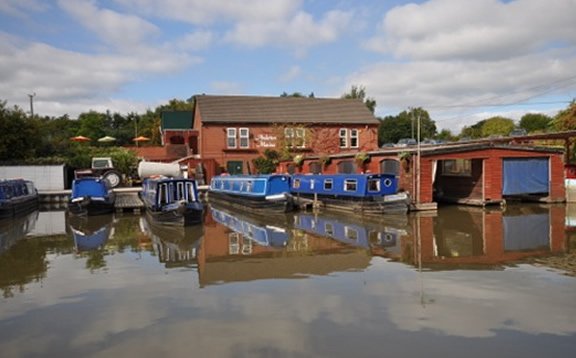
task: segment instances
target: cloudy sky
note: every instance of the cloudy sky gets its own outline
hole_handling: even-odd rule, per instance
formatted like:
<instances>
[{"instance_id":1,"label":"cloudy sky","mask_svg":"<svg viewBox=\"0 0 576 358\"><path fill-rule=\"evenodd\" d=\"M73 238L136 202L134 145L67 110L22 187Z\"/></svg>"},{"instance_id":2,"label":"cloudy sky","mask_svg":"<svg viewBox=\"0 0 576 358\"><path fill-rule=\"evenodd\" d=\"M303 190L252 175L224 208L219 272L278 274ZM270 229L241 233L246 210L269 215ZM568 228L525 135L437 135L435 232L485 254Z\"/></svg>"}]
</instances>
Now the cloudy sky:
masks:
<instances>
[{"instance_id":1,"label":"cloudy sky","mask_svg":"<svg viewBox=\"0 0 576 358\"><path fill-rule=\"evenodd\" d=\"M456 129L496 114L517 118L528 112L555 113L576 96L576 0L430 0L424 1L310 0L0 0L0 99L29 110L30 95L34 94L34 113L42 115L76 115L91 109L124 113L141 112L165 103L172 98L186 99L195 94L232 94L277 96L284 92L314 93L318 97L339 97L354 85L365 86L368 95L377 100L377 116L394 115L410 107L422 107L428 110L439 128Z\"/></svg>"}]
</instances>

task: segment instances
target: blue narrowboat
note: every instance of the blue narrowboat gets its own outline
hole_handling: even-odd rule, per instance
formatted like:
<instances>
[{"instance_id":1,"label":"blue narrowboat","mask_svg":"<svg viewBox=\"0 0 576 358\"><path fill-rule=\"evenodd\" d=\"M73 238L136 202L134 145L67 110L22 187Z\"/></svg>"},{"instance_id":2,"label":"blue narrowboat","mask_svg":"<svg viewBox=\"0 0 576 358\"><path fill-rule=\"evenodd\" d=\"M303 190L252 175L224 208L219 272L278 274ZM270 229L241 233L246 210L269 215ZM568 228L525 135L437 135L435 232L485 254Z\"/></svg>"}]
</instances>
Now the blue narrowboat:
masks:
<instances>
[{"instance_id":1,"label":"blue narrowboat","mask_svg":"<svg viewBox=\"0 0 576 358\"><path fill-rule=\"evenodd\" d=\"M225 226L231 230L237 233L261 246L272 247L283 247L287 244L289 237L286 227L279 225L272 225L261 222L256 217L246 214L233 213L224 209L211 206L210 208L212 217L215 221Z\"/></svg>"},{"instance_id":2,"label":"blue narrowboat","mask_svg":"<svg viewBox=\"0 0 576 358\"><path fill-rule=\"evenodd\" d=\"M273 213L283 213L293 211L295 206L290 193L290 177L287 175L281 175L274 174L270 175L222 175L211 178L208 197L210 201L221 203L241 209L268 214Z\"/></svg>"},{"instance_id":3,"label":"blue narrowboat","mask_svg":"<svg viewBox=\"0 0 576 358\"><path fill-rule=\"evenodd\" d=\"M94 177L84 177L73 180L72 189L70 198L68 202L68 212L75 215L100 215L112 213L114 211L115 199L115 194L110 186L109 182L105 179Z\"/></svg>"},{"instance_id":4,"label":"blue narrowboat","mask_svg":"<svg viewBox=\"0 0 576 358\"><path fill-rule=\"evenodd\" d=\"M145 205L147 215L155 222L160 224L182 226L187 226L201 223L203 219L203 205L200 200L196 181L192 179L161 176L152 176L143 180L141 197Z\"/></svg>"},{"instance_id":5,"label":"blue narrowboat","mask_svg":"<svg viewBox=\"0 0 576 358\"><path fill-rule=\"evenodd\" d=\"M390 226L364 222L360 222L342 217L320 215L316 215L309 213L299 213L294 216L294 227L308 233L330 238L348 245L376 251L383 250L392 250L399 246L401 236L406 234L405 230L395 228Z\"/></svg>"},{"instance_id":6,"label":"blue narrowboat","mask_svg":"<svg viewBox=\"0 0 576 358\"><path fill-rule=\"evenodd\" d=\"M406 192L398 192L398 181L394 175L382 174L297 174L292 176L291 185L291 191L294 196L316 200L323 208L369 215L376 215L406 213L409 208L409 198Z\"/></svg>"},{"instance_id":7,"label":"blue narrowboat","mask_svg":"<svg viewBox=\"0 0 576 358\"><path fill-rule=\"evenodd\" d=\"M34 210L38 207L38 192L31 181L20 179L10 179L6 180L0 180L0 219L10 218L28 213Z\"/></svg>"}]
</instances>

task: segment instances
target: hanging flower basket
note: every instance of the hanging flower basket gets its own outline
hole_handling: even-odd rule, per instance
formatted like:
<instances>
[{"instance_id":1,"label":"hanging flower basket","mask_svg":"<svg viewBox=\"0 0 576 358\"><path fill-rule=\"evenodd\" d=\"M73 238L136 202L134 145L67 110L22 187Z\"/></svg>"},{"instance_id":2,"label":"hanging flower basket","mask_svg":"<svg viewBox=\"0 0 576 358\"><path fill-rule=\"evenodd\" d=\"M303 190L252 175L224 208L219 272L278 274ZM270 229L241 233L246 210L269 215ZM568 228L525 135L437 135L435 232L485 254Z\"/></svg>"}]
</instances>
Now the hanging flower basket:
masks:
<instances>
[{"instance_id":1,"label":"hanging flower basket","mask_svg":"<svg viewBox=\"0 0 576 358\"><path fill-rule=\"evenodd\" d=\"M304 161L304 157L301 155L295 155L293 159L294 164L299 167L302 166L302 165Z\"/></svg>"},{"instance_id":2,"label":"hanging flower basket","mask_svg":"<svg viewBox=\"0 0 576 358\"><path fill-rule=\"evenodd\" d=\"M359 152L355 155L355 159L358 164L361 165L369 161L370 157L366 152Z\"/></svg>"},{"instance_id":3,"label":"hanging flower basket","mask_svg":"<svg viewBox=\"0 0 576 358\"><path fill-rule=\"evenodd\" d=\"M331 163L331 159L328 155L324 155L319 157L319 160L322 165L322 166L326 166L330 164Z\"/></svg>"}]
</instances>

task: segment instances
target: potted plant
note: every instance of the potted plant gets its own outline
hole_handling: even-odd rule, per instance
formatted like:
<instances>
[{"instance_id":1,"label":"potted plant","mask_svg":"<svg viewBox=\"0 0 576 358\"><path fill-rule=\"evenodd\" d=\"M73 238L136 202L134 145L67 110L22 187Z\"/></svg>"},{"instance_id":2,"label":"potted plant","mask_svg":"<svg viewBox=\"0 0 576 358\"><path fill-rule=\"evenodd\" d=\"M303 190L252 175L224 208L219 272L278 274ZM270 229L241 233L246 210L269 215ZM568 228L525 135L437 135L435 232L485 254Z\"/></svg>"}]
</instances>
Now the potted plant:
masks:
<instances>
[{"instance_id":1,"label":"potted plant","mask_svg":"<svg viewBox=\"0 0 576 358\"><path fill-rule=\"evenodd\" d=\"M408 171L410 167L410 163L412 155L410 152L403 152L399 153L399 158L402 165L405 170Z\"/></svg>"},{"instance_id":2,"label":"potted plant","mask_svg":"<svg viewBox=\"0 0 576 358\"><path fill-rule=\"evenodd\" d=\"M330 164L331 160L331 158L327 155L321 155L319 158L319 160L322 166L324 167Z\"/></svg>"},{"instance_id":3,"label":"potted plant","mask_svg":"<svg viewBox=\"0 0 576 358\"><path fill-rule=\"evenodd\" d=\"M304 161L304 159L303 155L299 154L295 156L294 155L293 161L296 166L301 167Z\"/></svg>"}]
</instances>

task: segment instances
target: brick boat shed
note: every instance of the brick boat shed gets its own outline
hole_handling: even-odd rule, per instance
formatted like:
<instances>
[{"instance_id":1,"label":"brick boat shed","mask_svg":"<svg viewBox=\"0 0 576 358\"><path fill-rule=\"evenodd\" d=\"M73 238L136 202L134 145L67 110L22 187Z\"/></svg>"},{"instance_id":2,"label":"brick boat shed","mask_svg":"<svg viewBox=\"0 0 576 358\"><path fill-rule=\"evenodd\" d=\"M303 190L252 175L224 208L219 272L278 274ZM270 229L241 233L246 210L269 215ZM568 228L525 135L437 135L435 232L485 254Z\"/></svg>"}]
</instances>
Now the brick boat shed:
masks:
<instances>
[{"instance_id":1,"label":"brick boat shed","mask_svg":"<svg viewBox=\"0 0 576 358\"><path fill-rule=\"evenodd\" d=\"M399 177L400 189L409 192L416 210L436 210L436 202L446 202L482 206L505 203L508 198L549 202L564 202L566 197L564 178L564 149L560 148L540 147L484 141L467 143L454 143L443 145L421 146L418 157L418 147L411 147L382 149L365 153L369 159L361 162L357 153L332 156L328 164L321 163L319 157L309 157L295 170L304 173L350 173L355 172L392 173ZM279 171L290 172L293 164L284 162L279 166Z\"/></svg>"}]
</instances>

